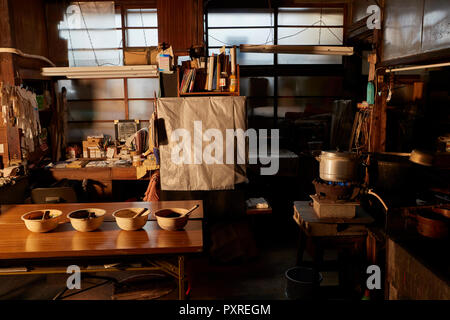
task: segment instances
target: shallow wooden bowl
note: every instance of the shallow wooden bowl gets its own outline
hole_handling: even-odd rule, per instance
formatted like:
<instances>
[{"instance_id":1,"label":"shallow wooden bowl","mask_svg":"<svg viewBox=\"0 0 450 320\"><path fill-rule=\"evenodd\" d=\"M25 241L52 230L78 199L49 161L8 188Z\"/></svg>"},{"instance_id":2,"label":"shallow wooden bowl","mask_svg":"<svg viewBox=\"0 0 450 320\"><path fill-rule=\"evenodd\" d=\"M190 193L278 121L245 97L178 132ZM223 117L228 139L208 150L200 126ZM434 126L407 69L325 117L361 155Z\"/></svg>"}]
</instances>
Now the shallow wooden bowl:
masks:
<instances>
[{"instance_id":1,"label":"shallow wooden bowl","mask_svg":"<svg viewBox=\"0 0 450 320\"><path fill-rule=\"evenodd\" d=\"M162 229L170 231L181 230L184 228L188 221L188 216L174 217L170 217L173 215L181 215L187 213L190 209L178 208L168 208L166 209L161 209L154 212L158 224Z\"/></svg>"},{"instance_id":2,"label":"shallow wooden bowl","mask_svg":"<svg viewBox=\"0 0 450 320\"><path fill-rule=\"evenodd\" d=\"M116 210L113 214L116 220L117 225L123 230L127 231L131 231L138 230L144 227L147 222L148 216L151 210L148 210L143 214L135 218L132 217L137 213L141 212L145 208L127 208L123 209Z\"/></svg>"},{"instance_id":3,"label":"shallow wooden bowl","mask_svg":"<svg viewBox=\"0 0 450 320\"><path fill-rule=\"evenodd\" d=\"M63 212L59 210L50 209L46 210L40 210L29 212L24 214L21 218L24 222L27 229L33 232L46 232L50 231L54 229L58 226L59 222L59 218ZM49 211L50 218L42 220L42 216L44 215L45 211Z\"/></svg>"},{"instance_id":4,"label":"shallow wooden bowl","mask_svg":"<svg viewBox=\"0 0 450 320\"><path fill-rule=\"evenodd\" d=\"M93 231L97 229L102 225L106 211L102 209L96 208L88 208L84 209L80 209L75 211L70 212L67 216L69 218L73 228L78 231L83 232L88 232ZM94 212L96 217L90 218L85 217L81 213L85 211Z\"/></svg>"}]
</instances>

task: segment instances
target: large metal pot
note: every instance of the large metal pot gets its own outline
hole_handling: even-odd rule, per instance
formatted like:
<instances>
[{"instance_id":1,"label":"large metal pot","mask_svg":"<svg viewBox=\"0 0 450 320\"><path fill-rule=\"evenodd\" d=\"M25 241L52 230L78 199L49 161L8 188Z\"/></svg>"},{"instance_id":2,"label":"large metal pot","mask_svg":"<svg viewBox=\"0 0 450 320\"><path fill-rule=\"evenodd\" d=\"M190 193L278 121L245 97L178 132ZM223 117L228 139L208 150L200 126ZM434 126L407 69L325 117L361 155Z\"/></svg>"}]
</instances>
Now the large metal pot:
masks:
<instances>
[{"instance_id":1,"label":"large metal pot","mask_svg":"<svg viewBox=\"0 0 450 320\"><path fill-rule=\"evenodd\" d=\"M369 168L369 185L374 188L376 192L389 199L393 198L410 199L410 198L415 200L415 190L417 185L418 179L414 172L413 164L409 160L409 155L405 154L391 154L387 153L379 154L380 153L372 155Z\"/></svg>"},{"instance_id":2,"label":"large metal pot","mask_svg":"<svg viewBox=\"0 0 450 320\"><path fill-rule=\"evenodd\" d=\"M333 182L338 182L355 181L357 178L357 165L358 165L356 153L333 151L322 151L320 155L316 158L320 163L319 174L320 172L320 179Z\"/></svg>"}]
</instances>

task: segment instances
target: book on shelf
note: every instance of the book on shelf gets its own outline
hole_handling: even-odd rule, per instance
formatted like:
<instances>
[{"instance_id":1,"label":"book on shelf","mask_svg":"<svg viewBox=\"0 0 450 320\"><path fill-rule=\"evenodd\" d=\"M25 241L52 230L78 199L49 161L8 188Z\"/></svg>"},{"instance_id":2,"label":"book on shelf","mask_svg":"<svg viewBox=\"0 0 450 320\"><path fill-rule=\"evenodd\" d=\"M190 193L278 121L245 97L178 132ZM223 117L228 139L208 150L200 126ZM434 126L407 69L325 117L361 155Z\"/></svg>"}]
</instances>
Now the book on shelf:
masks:
<instances>
[{"instance_id":1,"label":"book on shelf","mask_svg":"<svg viewBox=\"0 0 450 320\"><path fill-rule=\"evenodd\" d=\"M220 91L225 92L235 92L237 84L236 73L236 49L234 46L227 55L224 46L217 54L213 53L208 57L194 58L188 61L183 61L180 71L180 77L181 83L179 89L180 94L196 92Z\"/></svg>"},{"instance_id":2,"label":"book on shelf","mask_svg":"<svg viewBox=\"0 0 450 320\"><path fill-rule=\"evenodd\" d=\"M180 87L180 93L185 93L192 92L194 86L196 75L196 69L185 69Z\"/></svg>"}]
</instances>

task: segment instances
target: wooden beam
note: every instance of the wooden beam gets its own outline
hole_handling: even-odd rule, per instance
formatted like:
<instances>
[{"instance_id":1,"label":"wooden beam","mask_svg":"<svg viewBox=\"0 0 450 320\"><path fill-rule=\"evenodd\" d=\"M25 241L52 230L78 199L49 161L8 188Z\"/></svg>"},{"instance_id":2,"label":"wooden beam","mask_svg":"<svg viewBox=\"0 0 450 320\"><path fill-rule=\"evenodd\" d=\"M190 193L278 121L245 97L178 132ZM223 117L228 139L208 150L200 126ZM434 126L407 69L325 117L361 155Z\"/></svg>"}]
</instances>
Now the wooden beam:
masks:
<instances>
[{"instance_id":1,"label":"wooden beam","mask_svg":"<svg viewBox=\"0 0 450 320\"><path fill-rule=\"evenodd\" d=\"M261 45L241 44L239 48L241 53L242 52L273 53L298 54L313 54L336 55L353 55L353 47L339 46L308 45Z\"/></svg>"},{"instance_id":2,"label":"wooden beam","mask_svg":"<svg viewBox=\"0 0 450 320\"><path fill-rule=\"evenodd\" d=\"M8 48L15 47L15 40L13 36L13 22L11 18L11 13L9 0L0 0L0 47L6 47ZM11 85L15 85L14 58L11 53L0 53L0 81L7 83Z\"/></svg>"}]
</instances>

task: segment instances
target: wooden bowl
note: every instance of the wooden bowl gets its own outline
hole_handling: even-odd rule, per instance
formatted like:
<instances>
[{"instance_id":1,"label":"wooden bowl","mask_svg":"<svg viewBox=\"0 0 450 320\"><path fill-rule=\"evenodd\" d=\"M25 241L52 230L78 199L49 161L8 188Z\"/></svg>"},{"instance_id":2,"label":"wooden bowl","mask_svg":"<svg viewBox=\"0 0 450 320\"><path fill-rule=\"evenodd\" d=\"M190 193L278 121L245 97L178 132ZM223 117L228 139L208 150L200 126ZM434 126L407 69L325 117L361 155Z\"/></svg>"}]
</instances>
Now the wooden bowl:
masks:
<instances>
[{"instance_id":1,"label":"wooden bowl","mask_svg":"<svg viewBox=\"0 0 450 320\"><path fill-rule=\"evenodd\" d=\"M75 211L70 212L67 216L69 218L73 228L78 231L83 232L88 232L93 231L99 228L103 222L106 211L102 209L94 208L88 208L84 209L80 209ZM91 212L95 213L95 217L89 218L87 216L87 212Z\"/></svg>"},{"instance_id":2,"label":"wooden bowl","mask_svg":"<svg viewBox=\"0 0 450 320\"><path fill-rule=\"evenodd\" d=\"M117 225L123 230L128 231L132 231L142 229L147 222L149 212L150 214L150 209L140 216L133 218L135 214L140 212L145 208L126 208L122 209L116 210L113 214L116 220Z\"/></svg>"},{"instance_id":3,"label":"wooden bowl","mask_svg":"<svg viewBox=\"0 0 450 320\"><path fill-rule=\"evenodd\" d=\"M24 214L21 218L24 222L27 229L33 232L46 232L50 231L54 229L58 226L59 222L59 218L63 212L59 210L50 209L46 210L40 210L29 212ZM45 211L49 211L49 219L42 220L42 217Z\"/></svg>"},{"instance_id":4,"label":"wooden bowl","mask_svg":"<svg viewBox=\"0 0 450 320\"><path fill-rule=\"evenodd\" d=\"M190 210L189 209L179 208L167 208L165 209L161 209L154 212L158 224L162 229L170 231L181 230L184 228L188 221L188 216L179 216L186 213Z\"/></svg>"}]
</instances>

